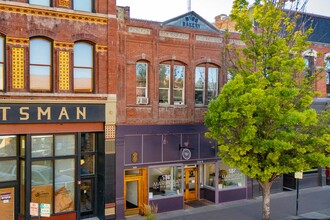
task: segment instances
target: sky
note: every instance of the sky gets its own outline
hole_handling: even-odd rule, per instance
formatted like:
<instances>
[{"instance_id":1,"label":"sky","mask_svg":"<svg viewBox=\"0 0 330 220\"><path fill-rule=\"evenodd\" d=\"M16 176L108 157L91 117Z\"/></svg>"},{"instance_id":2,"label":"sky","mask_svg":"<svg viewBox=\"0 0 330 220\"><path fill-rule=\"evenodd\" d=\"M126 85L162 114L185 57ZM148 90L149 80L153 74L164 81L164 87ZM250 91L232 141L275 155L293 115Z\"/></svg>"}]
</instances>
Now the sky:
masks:
<instances>
[{"instance_id":1,"label":"sky","mask_svg":"<svg viewBox=\"0 0 330 220\"><path fill-rule=\"evenodd\" d=\"M158 21L162 22L178 16L187 12L188 12L188 0L117 0L117 6L130 6L130 12L131 18L141 19L145 20ZM214 19L217 15L224 14L229 15L232 7L233 0L191 0L191 10L194 11L202 17L211 23L212 23L216 20ZM308 0L306 8L306 12L330 17L330 0ZM252 0L249 2L252 3Z\"/></svg>"}]
</instances>

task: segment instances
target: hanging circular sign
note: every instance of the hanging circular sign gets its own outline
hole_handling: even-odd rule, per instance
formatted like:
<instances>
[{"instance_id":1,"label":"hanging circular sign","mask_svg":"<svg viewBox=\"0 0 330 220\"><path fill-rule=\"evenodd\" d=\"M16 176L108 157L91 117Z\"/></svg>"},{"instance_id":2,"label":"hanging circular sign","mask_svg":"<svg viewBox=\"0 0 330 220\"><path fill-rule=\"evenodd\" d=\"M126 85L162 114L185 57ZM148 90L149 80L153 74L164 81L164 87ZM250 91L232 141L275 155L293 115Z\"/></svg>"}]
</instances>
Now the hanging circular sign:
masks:
<instances>
[{"instance_id":1,"label":"hanging circular sign","mask_svg":"<svg viewBox=\"0 0 330 220\"><path fill-rule=\"evenodd\" d=\"M188 160L191 158L191 153L190 149L186 148L183 148L182 153L182 155L183 159Z\"/></svg>"}]
</instances>

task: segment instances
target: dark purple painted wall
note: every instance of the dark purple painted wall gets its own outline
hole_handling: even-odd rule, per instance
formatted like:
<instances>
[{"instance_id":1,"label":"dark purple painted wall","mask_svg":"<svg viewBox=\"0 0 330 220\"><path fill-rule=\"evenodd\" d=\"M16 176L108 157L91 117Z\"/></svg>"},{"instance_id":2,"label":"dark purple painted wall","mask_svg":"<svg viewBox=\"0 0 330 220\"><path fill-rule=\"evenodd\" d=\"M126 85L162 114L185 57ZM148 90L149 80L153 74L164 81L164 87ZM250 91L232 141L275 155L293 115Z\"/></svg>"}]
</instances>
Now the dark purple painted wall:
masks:
<instances>
[{"instance_id":1,"label":"dark purple painted wall","mask_svg":"<svg viewBox=\"0 0 330 220\"><path fill-rule=\"evenodd\" d=\"M170 211L183 209L184 200L183 197L170 197L165 199L153 200L149 201L150 204L154 204L157 205L158 209L158 213Z\"/></svg>"}]
</instances>

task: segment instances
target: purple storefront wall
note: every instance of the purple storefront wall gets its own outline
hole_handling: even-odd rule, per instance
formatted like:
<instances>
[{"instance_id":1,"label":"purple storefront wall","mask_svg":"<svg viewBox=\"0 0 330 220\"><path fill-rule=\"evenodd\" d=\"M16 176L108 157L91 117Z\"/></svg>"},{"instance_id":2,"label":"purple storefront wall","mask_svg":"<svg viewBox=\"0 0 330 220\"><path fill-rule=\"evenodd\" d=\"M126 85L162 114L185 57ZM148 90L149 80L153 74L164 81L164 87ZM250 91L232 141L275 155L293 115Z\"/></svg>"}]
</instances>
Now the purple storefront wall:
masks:
<instances>
[{"instance_id":1,"label":"purple storefront wall","mask_svg":"<svg viewBox=\"0 0 330 220\"><path fill-rule=\"evenodd\" d=\"M218 161L220 159L216 156L217 150L215 142L205 138L204 134L207 130L205 126L201 124L193 125L165 125L135 126L117 125L116 144L116 219L124 219L124 170L134 168L145 168L156 165L173 164L195 164ZM171 197L158 200L151 200L151 202L158 203L158 212L163 212L183 208L183 196L181 197ZM218 197L220 202L248 198L250 194L246 188L243 190L230 190L230 193L224 193L220 191ZM200 197L215 202L215 190L201 189ZM189 142L188 146L191 151L191 158L188 160L183 160L180 148ZM139 155L136 162L132 162L131 158L133 151Z\"/></svg>"}]
</instances>

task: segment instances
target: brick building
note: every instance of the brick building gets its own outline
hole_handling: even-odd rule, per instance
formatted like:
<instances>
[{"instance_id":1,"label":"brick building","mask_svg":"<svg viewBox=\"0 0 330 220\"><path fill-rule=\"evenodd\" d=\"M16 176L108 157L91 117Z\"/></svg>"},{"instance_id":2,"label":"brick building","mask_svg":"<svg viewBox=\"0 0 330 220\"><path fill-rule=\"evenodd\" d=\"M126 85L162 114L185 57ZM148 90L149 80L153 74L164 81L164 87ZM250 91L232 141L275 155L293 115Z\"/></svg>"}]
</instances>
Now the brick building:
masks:
<instances>
[{"instance_id":1,"label":"brick building","mask_svg":"<svg viewBox=\"0 0 330 220\"><path fill-rule=\"evenodd\" d=\"M116 219L123 219L125 215L143 213L143 204L153 204L158 206L158 213L178 209L183 209L185 203L202 199L206 199L215 203L247 198L251 196L248 186L250 181L236 169L223 164L217 156L216 144L205 138L206 129L203 123L203 114L207 109L208 102L218 94L226 80L227 75L226 67L222 64L225 34L194 12L189 12L164 22L158 22L130 19L128 7L118 7L118 22L119 26L118 35L119 48L118 63L118 85L117 100L116 149ZM228 43L239 44L238 35L234 34Z\"/></svg>"},{"instance_id":2,"label":"brick building","mask_svg":"<svg viewBox=\"0 0 330 220\"><path fill-rule=\"evenodd\" d=\"M103 220L106 206L108 216L115 212L111 205L114 201L114 134L116 109L115 105L116 83L116 56L111 56L112 51L116 51L117 34L116 4L115 0L84 1L76 0L19 0L15 1L0 1L0 155L0 219L29 219L36 214L30 212L30 203L49 204L50 219L78 219L90 216L97 216ZM107 187L107 194L103 193Z\"/></svg>"}]
</instances>

